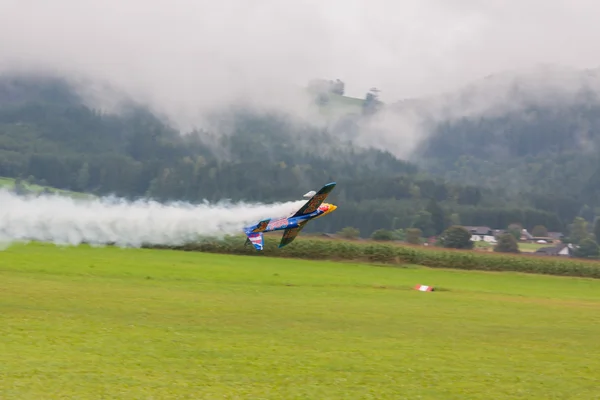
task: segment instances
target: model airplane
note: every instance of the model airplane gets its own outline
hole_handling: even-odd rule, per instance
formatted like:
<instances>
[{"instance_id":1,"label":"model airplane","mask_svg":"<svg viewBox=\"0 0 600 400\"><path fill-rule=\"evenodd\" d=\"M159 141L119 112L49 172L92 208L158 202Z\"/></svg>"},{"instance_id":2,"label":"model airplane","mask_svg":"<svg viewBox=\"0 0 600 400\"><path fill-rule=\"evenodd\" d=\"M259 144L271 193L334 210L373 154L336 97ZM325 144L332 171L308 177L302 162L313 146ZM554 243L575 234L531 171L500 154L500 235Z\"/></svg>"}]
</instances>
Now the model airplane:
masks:
<instances>
[{"instance_id":1,"label":"model airplane","mask_svg":"<svg viewBox=\"0 0 600 400\"><path fill-rule=\"evenodd\" d=\"M317 192L313 191L307 193L302 197L310 199L300 209L291 216L273 220L267 219L261 221L254 225L244 228L247 238L245 245L252 243L256 250L263 250L264 239L263 232L284 230L279 247L280 248L292 242L309 221L327 214L335 210L337 206L328 203L324 203L329 194L334 188L337 183L333 182L327 184Z\"/></svg>"}]
</instances>

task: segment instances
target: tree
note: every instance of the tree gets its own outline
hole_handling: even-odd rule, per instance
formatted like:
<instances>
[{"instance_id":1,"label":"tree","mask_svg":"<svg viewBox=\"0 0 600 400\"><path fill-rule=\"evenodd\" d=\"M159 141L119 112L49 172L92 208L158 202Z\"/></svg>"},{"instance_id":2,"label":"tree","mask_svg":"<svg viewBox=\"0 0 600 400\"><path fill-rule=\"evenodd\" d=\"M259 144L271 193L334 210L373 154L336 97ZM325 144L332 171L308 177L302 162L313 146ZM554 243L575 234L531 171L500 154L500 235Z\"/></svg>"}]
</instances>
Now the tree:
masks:
<instances>
[{"instance_id":1,"label":"tree","mask_svg":"<svg viewBox=\"0 0 600 400\"><path fill-rule=\"evenodd\" d=\"M574 252L576 257L587 258L597 258L600 254L600 248L595 240L589 237L587 237L581 241L578 248Z\"/></svg>"},{"instance_id":2,"label":"tree","mask_svg":"<svg viewBox=\"0 0 600 400\"><path fill-rule=\"evenodd\" d=\"M315 93L323 93L321 94L333 93L339 95L344 95L345 90L345 86L344 82L339 79L334 80L316 79L308 82L308 88Z\"/></svg>"},{"instance_id":3,"label":"tree","mask_svg":"<svg viewBox=\"0 0 600 400\"><path fill-rule=\"evenodd\" d=\"M507 229L508 233L510 233L517 241L520 240L522 233L522 225L518 223L513 223L509 225Z\"/></svg>"},{"instance_id":4,"label":"tree","mask_svg":"<svg viewBox=\"0 0 600 400\"><path fill-rule=\"evenodd\" d=\"M332 93L340 95L344 95L345 90L345 86L344 82L339 79L334 80L336 81L330 81L330 89L331 93Z\"/></svg>"},{"instance_id":5,"label":"tree","mask_svg":"<svg viewBox=\"0 0 600 400\"><path fill-rule=\"evenodd\" d=\"M353 227L346 227L337 232L338 236L348 239L354 239L358 238L360 233L358 229Z\"/></svg>"},{"instance_id":6,"label":"tree","mask_svg":"<svg viewBox=\"0 0 600 400\"><path fill-rule=\"evenodd\" d=\"M76 180L76 186L78 190L86 190L89 183L90 177L89 166L87 162L85 162L82 166L80 170L78 172Z\"/></svg>"},{"instance_id":7,"label":"tree","mask_svg":"<svg viewBox=\"0 0 600 400\"><path fill-rule=\"evenodd\" d=\"M30 192L28 190L27 188L21 179L17 178L14 183L14 192L19 195L24 195Z\"/></svg>"},{"instance_id":8,"label":"tree","mask_svg":"<svg viewBox=\"0 0 600 400\"><path fill-rule=\"evenodd\" d=\"M597 217L595 220L593 229L596 242L600 242L600 217Z\"/></svg>"},{"instance_id":9,"label":"tree","mask_svg":"<svg viewBox=\"0 0 600 400\"><path fill-rule=\"evenodd\" d=\"M548 236L548 232L545 226L541 225L536 225L532 230L531 234L535 237L546 237Z\"/></svg>"},{"instance_id":10,"label":"tree","mask_svg":"<svg viewBox=\"0 0 600 400\"><path fill-rule=\"evenodd\" d=\"M513 234L509 233L505 233L499 236L498 241L493 250L496 252L511 253L519 253L518 243Z\"/></svg>"},{"instance_id":11,"label":"tree","mask_svg":"<svg viewBox=\"0 0 600 400\"><path fill-rule=\"evenodd\" d=\"M581 217L587 221L592 221L594 218L594 212L591 207L590 207L586 204L584 204L580 210L579 215Z\"/></svg>"},{"instance_id":12,"label":"tree","mask_svg":"<svg viewBox=\"0 0 600 400\"><path fill-rule=\"evenodd\" d=\"M437 202L433 199L430 199L427 205L426 210L431 216L431 220L433 228L433 234L438 234L444 231L445 227L445 216L444 212Z\"/></svg>"},{"instance_id":13,"label":"tree","mask_svg":"<svg viewBox=\"0 0 600 400\"><path fill-rule=\"evenodd\" d=\"M406 231L403 229L397 229L393 231L393 234L394 240L406 241Z\"/></svg>"},{"instance_id":14,"label":"tree","mask_svg":"<svg viewBox=\"0 0 600 400\"><path fill-rule=\"evenodd\" d=\"M410 195L414 198L419 198L421 195L420 187L414 183L410 185L409 190Z\"/></svg>"},{"instance_id":15,"label":"tree","mask_svg":"<svg viewBox=\"0 0 600 400\"><path fill-rule=\"evenodd\" d=\"M370 115L376 113L381 107L383 103L379 99L379 94L380 90L376 88L371 88L369 92L365 95L365 100L363 103L363 114Z\"/></svg>"},{"instance_id":16,"label":"tree","mask_svg":"<svg viewBox=\"0 0 600 400\"><path fill-rule=\"evenodd\" d=\"M391 231L384 229L379 229L374 232L371 236L372 239L378 241L389 241L394 240L394 233Z\"/></svg>"},{"instance_id":17,"label":"tree","mask_svg":"<svg viewBox=\"0 0 600 400\"><path fill-rule=\"evenodd\" d=\"M444 247L448 248L467 249L473 249L474 243L471 239L471 233L465 228L461 226L451 226L443 232L440 238L440 244Z\"/></svg>"},{"instance_id":18,"label":"tree","mask_svg":"<svg viewBox=\"0 0 600 400\"><path fill-rule=\"evenodd\" d=\"M448 219L448 223L450 226L454 225L458 226L461 225L460 216L458 213L453 213L449 215Z\"/></svg>"},{"instance_id":19,"label":"tree","mask_svg":"<svg viewBox=\"0 0 600 400\"><path fill-rule=\"evenodd\" d=\"M416 228L410 228L406 230L406 242L410 243L411 244L420 244L421 242L422 232L420 229Z\"/></svg>"},{"instance_id":20,"label":"tree","mask_svg":"<svg viewBox=\"0 0 600 400\"><path fill-rule=\"evenodd\" d=\"M587 222L584 218L580 217L575 217L572 224L570 225L570 229L569 240L574 244L579 244L585 239L589 236L587 228Z\"/></svg>"},{"instance_id":21,"label":"tree","mask_svg":"<svg viewBox=\"0 0 600 400\"><path fill-rule=\"evenodd\" d=\"M413 228L418 228L424 235L428 237L435 234L435 230L433 222L431 213L425 210L420 210L414 218L412 225Z\"/></svg>"}]
</instances>

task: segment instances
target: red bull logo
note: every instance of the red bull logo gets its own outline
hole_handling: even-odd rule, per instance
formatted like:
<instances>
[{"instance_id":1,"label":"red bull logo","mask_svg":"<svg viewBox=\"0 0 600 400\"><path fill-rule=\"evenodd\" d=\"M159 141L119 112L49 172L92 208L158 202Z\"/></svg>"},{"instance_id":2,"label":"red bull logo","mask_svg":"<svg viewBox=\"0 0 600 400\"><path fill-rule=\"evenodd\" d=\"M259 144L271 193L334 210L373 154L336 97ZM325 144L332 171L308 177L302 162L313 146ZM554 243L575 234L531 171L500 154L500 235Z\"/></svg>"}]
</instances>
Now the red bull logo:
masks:
<instances>
[{"instance_id":1,"label":"red bull logo","mask_svg":"<svg viewBox=\"0 0 600 400\"><path fill-rule=\"evenodd\" d=\"M336 210L337 208L337 206L329 203L324 203L318 208L320 212L321 213L314 218L318 218L322 216L330 213Z\"/></svg>"},{"instance_id":2,"label":"red bull logo","mask_svg":"<svg viewBox=\"0 0 600 400\"><path fill-rule=\"evenodd\" d=\"M257 224L257 227L251 232L261 232L268 228L268 221L261 221L261 222Z\"/></svg>"},{"instance_id":3,"label":"red bull logo","mask_svg":"<svg viewBox=\"0 0 600 400\"><path fill-rule=\"evenodd\" d=\"M329 205L327 204L322 204L319 208L320 211L325 212L329 210Z\"/></svg>"}]
</instances>

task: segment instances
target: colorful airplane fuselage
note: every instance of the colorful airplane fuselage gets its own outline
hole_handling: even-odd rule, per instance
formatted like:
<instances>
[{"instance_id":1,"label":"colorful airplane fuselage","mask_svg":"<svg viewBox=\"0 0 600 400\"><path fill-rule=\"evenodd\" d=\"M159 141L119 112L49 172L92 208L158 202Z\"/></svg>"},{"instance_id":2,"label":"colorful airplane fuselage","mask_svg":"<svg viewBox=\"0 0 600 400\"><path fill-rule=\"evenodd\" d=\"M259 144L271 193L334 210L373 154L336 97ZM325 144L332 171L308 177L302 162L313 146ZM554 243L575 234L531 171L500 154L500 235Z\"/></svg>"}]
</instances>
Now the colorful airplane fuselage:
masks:
<instances>
[{"instance_id":1,"label":"colorful airplane fuselage","mask_svg":"<svg viewBox=\"0 0 600 400\"><path fill-rule=\"evenodd\" d=\"M295 228L299 226L304 222L321 217L334 211L338 206L328 203L324 203L319 206L317 210L312 213L295 217L285 217L270 221L266 226L263 232L283 230L290 228ZM252 233L263 222L244 228L245 233Z\"/></svg>"},{"instance_id":2,"label":"colorful airplane fuselage","mask_svg":"<svg viewBox=\"0 0 600 400\"><path fill-rule=\"evenodd\" d=\"M326 185L310 199L307 202L303 207L290 217L279 218L274 220L268 219L261 221L254 225L244 228L244 232L248 238L246 243L250 242L258 250L262 250L264 241L263 236L264 232L283 230L285 231L282 237L279 247L282 247L292 242L308 221L327 215L335 210L338 206L328 203L323 203L335 186L335 181Z\"/></svg>"}]
</instances>

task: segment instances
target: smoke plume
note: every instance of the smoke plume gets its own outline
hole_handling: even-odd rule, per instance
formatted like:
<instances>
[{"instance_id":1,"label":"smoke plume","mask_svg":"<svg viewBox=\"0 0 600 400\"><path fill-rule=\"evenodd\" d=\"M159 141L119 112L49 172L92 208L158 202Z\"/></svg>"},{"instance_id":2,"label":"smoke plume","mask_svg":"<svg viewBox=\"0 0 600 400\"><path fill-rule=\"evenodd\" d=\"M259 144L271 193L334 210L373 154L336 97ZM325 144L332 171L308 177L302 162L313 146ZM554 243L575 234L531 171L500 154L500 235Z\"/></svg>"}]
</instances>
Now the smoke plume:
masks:
<instances>
[{"instance_id":1,"label":"smoke plume","mask_svg":"<svg viewBox=\"0 0 600 400\"><path fill-rule=\"evenodd\" d=\"M54 195L45 195L34 197L25 197L3 190L0 193L0 243L6 245L16 241L40 241L49 242L59 245L77 245L83 243L98 245L111 243L125 247L138 247L144 244L176 245L205 236L219 237L228 234L239 234L244 226L255 223L264 218L287 216L301 207L305 200L270 204L226 203L193 205L188 203L178 203L164 204L147 200L140 200L131 202L116 198L87 199L83 200Z\"/></svg>"}]
</instances>

